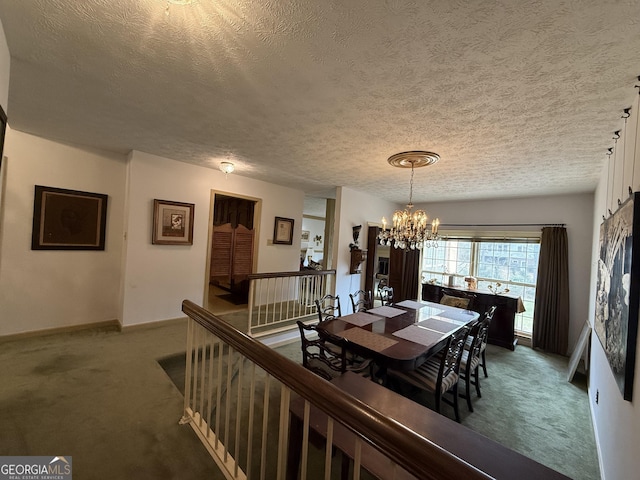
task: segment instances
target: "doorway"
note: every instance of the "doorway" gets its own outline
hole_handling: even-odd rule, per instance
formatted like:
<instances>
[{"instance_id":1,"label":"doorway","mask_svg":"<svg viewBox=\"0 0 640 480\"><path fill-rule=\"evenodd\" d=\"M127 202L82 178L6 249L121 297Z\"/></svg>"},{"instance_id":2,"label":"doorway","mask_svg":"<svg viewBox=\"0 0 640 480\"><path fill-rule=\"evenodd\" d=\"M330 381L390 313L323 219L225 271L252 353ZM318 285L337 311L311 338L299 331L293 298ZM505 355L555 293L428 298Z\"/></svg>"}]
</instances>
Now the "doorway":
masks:
<instances>
[{"instance_id":1,"label":"doorway","mask_svg":"<svg viewBox=\"0 0 640 480\"><path fill-rule=\"evenodd\" d=\"M259 199L212 192L213 201L210 219L210 242L207 278L208 282L208 291L206 297L207 309L216 315L246 310L248 307L249 280L247 276L255 271L257 227L255 220L259 214Z\"/></svg>"},{"instance_id":2,"label":"doorway","mask_svg":"<svg viewBox=\"0 0 640 480\"><path fill-rule=\"evenodd\" d=\"M387 246L379 245L378 238L381 229L377 226L369 226L367 247L368 251L365 278L365 290L371 291L374 298L374 305L376 305L375 300L379 300L379 289L384 285L394 288L394 301L401 301L406 299L415 300L419 297L419 285L418 278L420 262L420 250L405 250Z\"/></svg>"}]
</instances>

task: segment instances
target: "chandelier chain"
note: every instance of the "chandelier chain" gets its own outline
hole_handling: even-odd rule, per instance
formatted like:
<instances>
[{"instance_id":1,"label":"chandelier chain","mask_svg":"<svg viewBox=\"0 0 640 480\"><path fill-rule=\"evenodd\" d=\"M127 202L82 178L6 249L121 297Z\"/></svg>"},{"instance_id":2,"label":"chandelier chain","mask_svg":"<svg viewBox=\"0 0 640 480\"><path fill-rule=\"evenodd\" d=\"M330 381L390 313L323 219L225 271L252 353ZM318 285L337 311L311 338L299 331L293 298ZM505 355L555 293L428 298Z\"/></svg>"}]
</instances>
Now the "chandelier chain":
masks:
<instances>
[{"instance_id":1,"label":"chandelier chain","mask_svg":"<svg viewBox=\"0 0 640 480\"><path fill-rule=\"evenodd\" d=\"M407 206L410 208L414 207L413 206L412 200L412 196L414 177L414 162L412 162L411 165L410 190L409 201L409 203Z\"/></svg>"}]
</instances>

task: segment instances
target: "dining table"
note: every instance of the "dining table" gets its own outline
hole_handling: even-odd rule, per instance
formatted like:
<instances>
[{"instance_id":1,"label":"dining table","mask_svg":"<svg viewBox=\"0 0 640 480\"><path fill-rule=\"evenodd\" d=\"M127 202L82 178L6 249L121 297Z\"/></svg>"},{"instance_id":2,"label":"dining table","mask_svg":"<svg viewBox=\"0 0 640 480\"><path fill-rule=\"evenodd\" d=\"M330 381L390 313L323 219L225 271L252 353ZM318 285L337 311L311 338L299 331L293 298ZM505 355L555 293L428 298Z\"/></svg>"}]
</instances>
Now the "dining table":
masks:
<instances>
[{"instance_id":1,"label":"dining table","mask_svg":"<svg viewBox=\"0 0 640 480\"><path fill-rule=\"evenodd\" d=\"M373 358L383 375L388 367L398 370L413 370L443 348L451 335L479 318L479 313L472 311L431 302L405 300L394 304L382 306L320 322L317 327L320 335L332 336L347 339L347 348L353 353L368 358Z\"/></svg>"}]
</instances>

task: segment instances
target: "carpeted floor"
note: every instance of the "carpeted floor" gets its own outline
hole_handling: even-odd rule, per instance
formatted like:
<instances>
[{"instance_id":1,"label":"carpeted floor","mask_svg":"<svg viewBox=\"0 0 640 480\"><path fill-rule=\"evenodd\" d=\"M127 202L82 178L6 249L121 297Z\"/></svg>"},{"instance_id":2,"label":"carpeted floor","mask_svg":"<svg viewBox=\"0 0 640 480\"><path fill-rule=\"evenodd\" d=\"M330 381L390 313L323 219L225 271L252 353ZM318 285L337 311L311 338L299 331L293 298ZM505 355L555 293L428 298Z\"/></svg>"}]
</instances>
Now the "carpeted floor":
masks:
<instances>
[{"instance_id":1,"label":"carpeted floor","mask_svg":"<svg viewBox=\"0 0 640 480\"><path fill-rule=\"evenodd\" d=\"M120 333L115 331L84 331L17 340L0 344L0 449L1 455L58 455L73 457L74 479L166 479L187 480L224 478L189 426L178 424L183 408L183 398L158 364L156 359L185 350L186 325L185 321L161 324Z\"/></svg>"},{"instance_id":2,"label":"carpeted floor","mask_svg":"<svg viewBox=\"0 0 640 480\"><path fill-rule=\"evenodd\" d=\"M0 422L0 452L4 455L65 455L73 457L74 472L77 478L106 479L211 479L224 478L189 426L177 424L183 409L183 396L157 361L170 357L180 358L185 349L186 322L168 322L122 332L90 330L9 341L0 344ZM533 351L520 346L513 352L489 345L489 379L482 379L483 398L474 400L475 413L469 414L462 405L463 424L575 479L599 479L598 466L584 382L566 383L566 359ZM299 345L295 343L278 348L279 352L295 361L300 362ZM235 313L230 319L240 326L247 322ZM415 399L428 405L430 400L420 396Z\"/></svg>"},{"instance_id":3,"label":"carpeted floor","mask_svg":"<svg viewBox=\"0 0 640 480\"><path fill-rule=\"evenodd\" d=\"M514 352L490 345L487 350L489 378L481 378L482 398L473 397L474 413L468 412L465 401L461 401L460 411L463 425L558 471L572 478L583 480L595 480L600 478L594 435L591 425L585 377L577 374L573 383L566 382L567 358L556 355L549 355L519 345ZM183 391L185 356L181 354L160 361L174 383ZM301 363L300 345L296 342L291 344L276 348L278 352L296 362ZM433 409L434 404L431 396L409 389L397 389L416 401ZM453 408L443 405L443 413L453 419Z\"/></svg>"}]
</instances>

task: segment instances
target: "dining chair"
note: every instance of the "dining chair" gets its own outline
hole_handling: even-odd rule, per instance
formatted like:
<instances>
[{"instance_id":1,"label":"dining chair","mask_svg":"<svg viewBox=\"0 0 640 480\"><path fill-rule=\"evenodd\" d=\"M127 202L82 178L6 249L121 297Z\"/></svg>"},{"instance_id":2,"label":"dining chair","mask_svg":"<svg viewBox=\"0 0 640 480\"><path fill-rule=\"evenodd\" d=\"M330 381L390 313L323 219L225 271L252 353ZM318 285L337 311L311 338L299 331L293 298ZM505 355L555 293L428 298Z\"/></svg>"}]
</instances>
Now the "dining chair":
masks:
<instances>
[{"instance_id":1,"label":"dining chair","mask_svg":"<svg viewBox=\"0 0 640 480\"><path fill-rule=\"evenodd\" d=\"M474 385L478 398L481 398L480 382L479 377L479 369L481 358L481 347L484 340L486 345L486 340L490 319L485 315L481 320L477 320L470 328L469 334L465 343L465 347L462 355L460 367L460 379L464 381L465 385L464 393L459 395L466 400L469 412L474 412L471 400L471 386Z\"/></svg>"},{"instance_id":2,"label":"dining chair","mask_svg":"<svg viewBox=\"0 0 640 480\"><path fill-rule=\"evenodd\" d=\"M351 294L350 292L349 296L351 300L352 308L354 313L365 311L372 308L372 300L371 291L359 290Z\"/></svg>"},{"instance_id":3,"label":"dining chair","mask_svg":"<svg viewBox=\"0 0 640 480\"><path fill-rule=\"evenodd\" d=\"M393 293L394 295L393 287L387 286L383 286L379 291L381 301L383 306L386 305L391 305L393 302Z\"/></svg>"},{"instance_id":4,"label":"dining chair","mask_svg":"<svg viewBox=\"0 0 640 480\"><path fill-rule=\"evenodd\" d=\"M329 336L325 333L320 334L315 324L307 325L298 320L297 324L300 332L303 366L325 379L329 380L349 371L373 378L373 364L371 359L360 359L356 362L348 358L348 340L339 337Z\"/></svg>"},{"instance_id":5,"label":"dining chair","mask_svg":"<svg viewBox=\"0 0 640 480\"><path fill-rule=\"evenodd\" d=\"M315 300L319 321L325 321L342 316L341 311L341 307L340 300L339 296L334 296L330 294L326 294L321 298Z\"/></svg>"},{"instance_id":6,"label":"dining chair","mask_svg":"<svg viewBox=\"0 0 640 480\"><path fill-rule=\"evenodd\" d=\"M485 353L488 340L488 329L491 322L494 316L497 306L493 305L485 313L483 317L483 321L486 321L487 329L482 332L480 351L480 361L479 366L482 367L485 378L488 377L486 365L486 353ZM470 349L472 340L471 334L466 342L465 349Z\"/></svg>"},{"instance_id":7,"label":"dining chair","mask_svg":"<svg viewBox=\"0 0 640 480\"><path fill-rule=\"evenodd\" d=\"M469 327L465 326L452 334L447 341L446 346L437 354L430 358L413 371L402 371L391 369L387 370L389 375L420 389L432 393L435 398L435 409L440 414L442 401L453 406L456 420L459 424L460 418L458 404L458 389L460 365L465 344L469 331ZM451 393L453 398L449 399L443 396L447 393Z\"/></svg>"}]
</instances>

